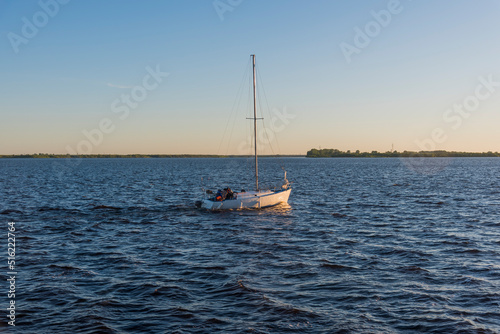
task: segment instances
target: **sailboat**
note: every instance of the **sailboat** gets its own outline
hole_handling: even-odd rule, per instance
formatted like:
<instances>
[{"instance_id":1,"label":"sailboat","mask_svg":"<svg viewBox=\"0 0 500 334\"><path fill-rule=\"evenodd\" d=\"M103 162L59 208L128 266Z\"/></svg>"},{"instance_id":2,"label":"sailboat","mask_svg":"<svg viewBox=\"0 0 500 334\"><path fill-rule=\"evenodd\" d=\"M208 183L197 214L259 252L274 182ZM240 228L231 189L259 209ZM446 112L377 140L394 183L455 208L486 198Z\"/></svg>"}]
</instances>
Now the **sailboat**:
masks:
<instances>
[{"instance_id":1,"label":"sailboat","mask_svg":"<svg viewBox=\"0 0 500 334\"><path fill-rule=\"evenodd\" d=\"M256 92L256 80L255 55L251 55L253 67L253 118L249 118L254 122L254 142L255 190L249 191L234 192L227 188L214 193L209 190L206 191L203 199L196 201L196 206L202 208L215 211L220 210L249 209L258 209L272 207L283 203L287 203L292 189L291 185L286 176L286 171L284 171L284 178L283 183L280 187L272 189L262 189L259 187L258 164L257 135L257 120L262 119L257 117Z\"/></svg>"}]
</instances>

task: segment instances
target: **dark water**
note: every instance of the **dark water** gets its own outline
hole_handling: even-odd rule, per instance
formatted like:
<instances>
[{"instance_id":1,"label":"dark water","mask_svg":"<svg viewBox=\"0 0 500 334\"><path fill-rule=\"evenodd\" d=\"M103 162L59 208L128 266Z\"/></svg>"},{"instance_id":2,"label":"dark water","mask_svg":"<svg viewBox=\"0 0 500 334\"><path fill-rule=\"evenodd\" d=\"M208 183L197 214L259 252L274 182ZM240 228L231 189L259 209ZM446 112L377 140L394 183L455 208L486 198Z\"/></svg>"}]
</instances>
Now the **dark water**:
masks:
<instances>
[{"instance_id":1,"label":"dark water","mask_svg":"<svg viewBox=\"0 0 500 334\"><path fill-rule=\"evenodd\" d=\"M295 181L289 205L266 210L213 213L193 208L194 198L200 191L202 176L206 186L217 184L252 189L251 166L247 158L235 159L88 159L67 161L55 159L0 159L0 209L4 241L0 243L3 258L2 273L7 273L7 222L16 222L16 329L7 325L8 285L5 281L0 300L2 317L0 332L37 333L500 333L500 159L491 158L415 161L420 173L416 173L399 159L283 159L290 181ZM283 176L276 159L261 159L262 181L266 183Z\"/></svg>"}]
</instances>

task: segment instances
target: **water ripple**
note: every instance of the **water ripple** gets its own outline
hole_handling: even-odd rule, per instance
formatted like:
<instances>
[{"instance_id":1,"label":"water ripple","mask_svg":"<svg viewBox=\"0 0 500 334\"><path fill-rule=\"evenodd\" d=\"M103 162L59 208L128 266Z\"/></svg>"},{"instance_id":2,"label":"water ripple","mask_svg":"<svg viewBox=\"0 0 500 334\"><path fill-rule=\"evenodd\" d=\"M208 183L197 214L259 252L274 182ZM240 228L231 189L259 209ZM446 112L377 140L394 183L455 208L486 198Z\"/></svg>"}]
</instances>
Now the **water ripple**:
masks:
<instances>
[{"instance_id":1,"label":"water ripple","mask_svg":"<svg viewBox=\"0 0 500 334\"><path fill-rule=\"evenodd\" d=\"M500 186L500 165L497 159L456 159L439 173L425 176L413 173L399 159L285 159L289 176L295 183L289 205L266 210L222 212L213 213L194 208L193 192L200 188L199 179L210 175L213 185L238 180L234 188L252 188L252 178L238 173L252 161L236 159L85 159L62 174L55 170L51 159L1 159L0 217L5 221L15 221L19 278L18 283L16 327L25 333L220 333L500 333L500 203L497 197ZM262 159L262 178L276 179L282 176L275 159Z\"/></svg>"}]
</instances>

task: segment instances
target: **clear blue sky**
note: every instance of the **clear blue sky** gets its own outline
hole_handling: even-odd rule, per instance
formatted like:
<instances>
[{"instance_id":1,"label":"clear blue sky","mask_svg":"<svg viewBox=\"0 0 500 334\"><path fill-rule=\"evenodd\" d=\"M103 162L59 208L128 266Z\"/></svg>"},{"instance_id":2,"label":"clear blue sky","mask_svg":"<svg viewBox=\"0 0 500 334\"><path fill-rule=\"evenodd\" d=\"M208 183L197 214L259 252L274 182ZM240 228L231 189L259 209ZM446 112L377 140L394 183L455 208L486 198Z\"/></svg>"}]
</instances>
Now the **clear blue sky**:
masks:
<instances>
[{"instance_id":1,"label":"clear blue sky","mask_svg":"<svg viewBox=\"0 0 500 334\"><path fill-rule=\"evenodd\" d=\"M53 0L31 1L0 0L0 154L63 153L73 150L83 153L244 153L250 120L231 111L251 53L255 53L271 112L263 122L278 139L281 154L302 154L314 147L369 151L410 150L425 148L468 151L500 151L500 71L500 45L496 36L500 30L500 2L492 0L478 2L458 0L438 1L363 1L235 0L205 1L73 0L63 4ZM135 86L136 108L129 108L120 98L131 93ZM148 76L144 89L144 78L158 69L169 74L156 81ZM468 110L452 109L467 102ZM346 55L346 45L358 51ZM358 28L371 36L360 37ZM371 12L379 13L379 23ZM272 153L263 147L261 153Z\"/></svg>"}]
</instances>

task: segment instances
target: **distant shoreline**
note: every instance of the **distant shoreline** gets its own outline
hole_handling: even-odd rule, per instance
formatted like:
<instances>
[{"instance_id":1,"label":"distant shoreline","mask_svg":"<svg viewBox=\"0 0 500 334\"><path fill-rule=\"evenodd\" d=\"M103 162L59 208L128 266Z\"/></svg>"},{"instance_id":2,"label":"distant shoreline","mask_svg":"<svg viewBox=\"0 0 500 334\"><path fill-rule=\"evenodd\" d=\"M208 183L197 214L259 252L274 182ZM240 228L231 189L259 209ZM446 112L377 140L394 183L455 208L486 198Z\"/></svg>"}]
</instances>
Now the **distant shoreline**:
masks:
<instances>
[{"instance_id":1,"label":"distant shoreline","mask_svg":"<svg viewBox=\"0 0 500 334\"><path fill-rule=\"evenodd\" d=\"M81 155L47 154L20 154L16 155L0 155L0 159L3 158L25 158L30 159L34 158L38 159L55 158L59 159L68 158L249 158L254 156L252 155L213 155L191 154L128 154L124 155L118 154L93 154ZM260 155L259 157L265 158L272 157L304 157L304 155Z\"/></svg>"},{"instance_id":2,"label":"distant shoreline","mask_svg":"<svg viewBox=\"0 0 500 334\"><path fill-rule=\"evenodd\" d=\"M380 152L375 151L369 152L361 152L358 150L354 152L348 151L342 151L335 149L312 149L307 152L306 157L313 158L344 158L348 157L359 158L386 158L390 157L395 158L412 158L423 157L427 158L442 157L500 157L500 152L484 152L480 153L476 152L468 152L446 151L442 150L438 151L421 151L417 152L413 151L406 151L400 152L396 151Z\"/></svg>"},{"instance_id":3,"label":"distant shoreline","mask_svg":"<svg viewBox=\"0 0 500 334\"><path fill-rule=\"evenodd\" d=\"M296 158L380 158L412 158L423 157L428 158L441 157L500 157L500 152L468 152L446 151L421 151L417 152L411 151L396 152L398 151L388 152L380 152L374 151L370 152L350 151L342 151L334 149L313 149L308 151L306 155L260 155L261 158L287 158L291 157ZM61 154L51 154L39 153L37 154L28 154L0 155L0 158L14 158L43 159L52 158L61 159L74 158L78 159L83 158L87 159L104 158L253 158L253 155L214 155L192 154L96 154L77 155Z\"/></svg>"}]
</instances>

